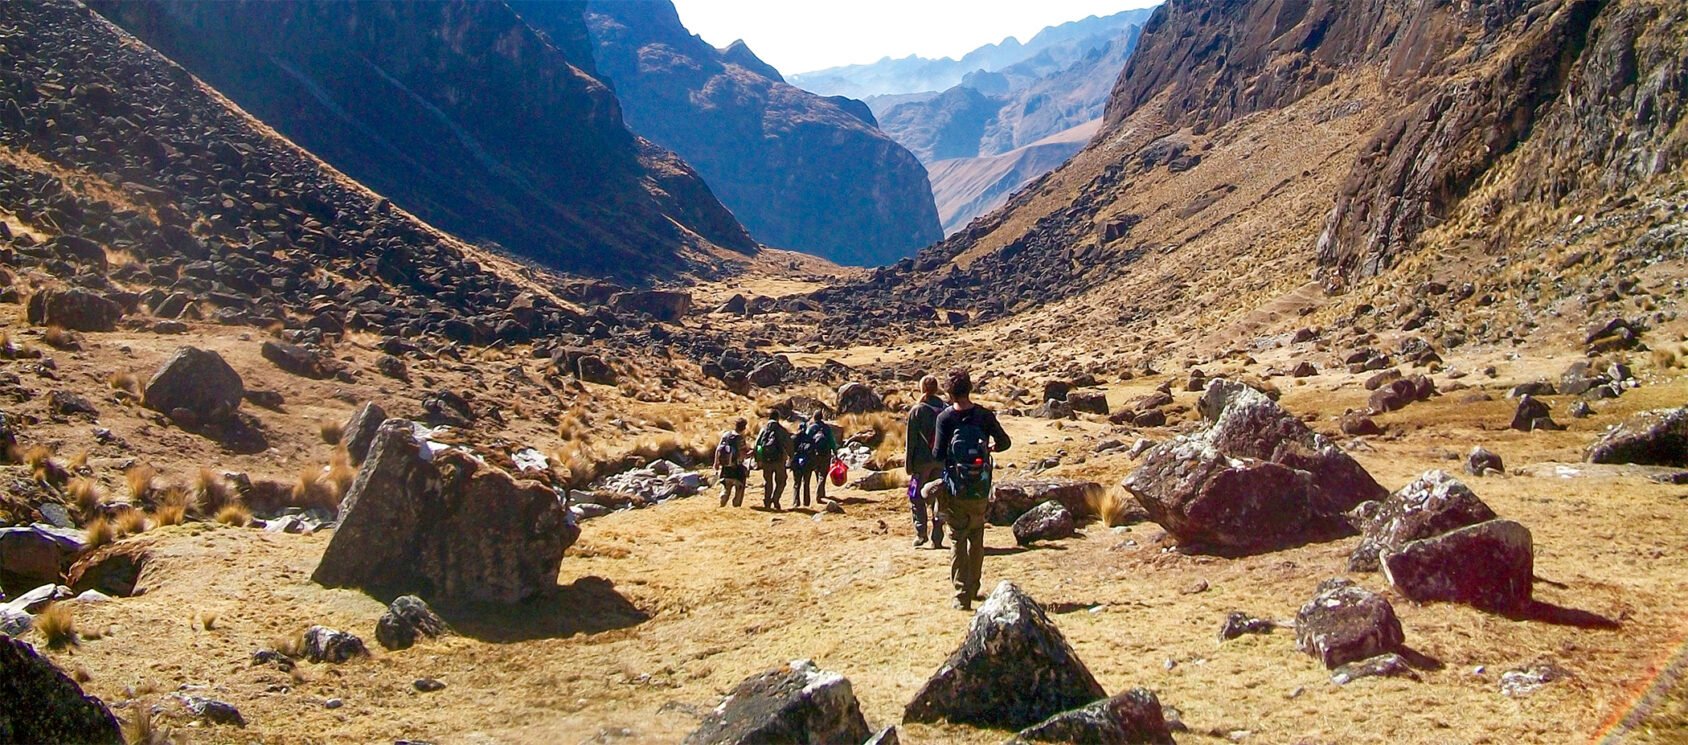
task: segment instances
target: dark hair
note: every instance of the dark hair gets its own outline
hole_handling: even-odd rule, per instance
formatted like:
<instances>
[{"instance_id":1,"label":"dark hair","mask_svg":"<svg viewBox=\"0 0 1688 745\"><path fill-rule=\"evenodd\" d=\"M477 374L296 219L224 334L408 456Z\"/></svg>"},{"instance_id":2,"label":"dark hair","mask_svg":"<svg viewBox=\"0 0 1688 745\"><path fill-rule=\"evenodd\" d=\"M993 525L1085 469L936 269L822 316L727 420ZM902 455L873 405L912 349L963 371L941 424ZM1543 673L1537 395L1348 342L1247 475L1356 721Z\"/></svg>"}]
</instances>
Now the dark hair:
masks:
<instances>
[{"instance_id":1,"label":"dark hair","mask_svg":"<svg viewBox=\"0 0 1688 745\"><path fill-rule=\"evenodd\" d=\"M734 427L736 432L742 432L746 430L748 423L746 419L742 417L735 419Z\"/></svg>"},{"instance_id":2,"label":"dark hair","mask_svg":"<svg viewBox=\"0 0 1688 745\"><path fill-rule=\"evenodd\" d=\"M945 383L945 390L953 398L969 398L972 392L973 386L968 370L957 368L948 372Z\"/></svg>"}]
</instances>

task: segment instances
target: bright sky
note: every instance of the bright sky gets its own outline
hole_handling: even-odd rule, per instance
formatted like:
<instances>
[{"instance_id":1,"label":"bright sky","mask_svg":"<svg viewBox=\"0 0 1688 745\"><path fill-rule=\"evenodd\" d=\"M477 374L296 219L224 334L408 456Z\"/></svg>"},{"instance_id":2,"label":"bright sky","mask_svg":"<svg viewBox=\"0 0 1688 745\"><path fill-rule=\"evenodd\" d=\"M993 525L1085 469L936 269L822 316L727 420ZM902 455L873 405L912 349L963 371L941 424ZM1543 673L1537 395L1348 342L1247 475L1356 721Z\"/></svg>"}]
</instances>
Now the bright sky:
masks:
<instances>
[{"instance_id":1,"label":"bright sky","mask_svg":"<svg viewBox=\"0 0 1688 745\"><path fill-rule=\"evenodd\" d=\"M787 75L847 64L874 62L886 56L958 57L980 46L1014 35L1024 42L1044 27L1156 4L1157 0L673 0L685 25L713 46L722 47L742 37L759 57Z\"/></svg>"}]
</instances>

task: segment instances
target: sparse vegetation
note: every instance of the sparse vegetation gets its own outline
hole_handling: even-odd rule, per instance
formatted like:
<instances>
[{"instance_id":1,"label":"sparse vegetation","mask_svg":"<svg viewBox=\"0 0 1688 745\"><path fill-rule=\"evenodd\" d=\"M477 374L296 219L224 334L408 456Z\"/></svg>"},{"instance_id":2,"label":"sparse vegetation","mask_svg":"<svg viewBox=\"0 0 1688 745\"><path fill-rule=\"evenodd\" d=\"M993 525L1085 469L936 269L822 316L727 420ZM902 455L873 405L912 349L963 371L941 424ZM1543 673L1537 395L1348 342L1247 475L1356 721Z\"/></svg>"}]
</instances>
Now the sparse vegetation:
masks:
<instances>
[{"instance_id":1,"label":"sparse vegetation","mask_svg":"<svg viewBox=\"0 0 1688 745\"><path fill-rule=\"evenodd\" d=\"M198 614L197 619L198 624L203 630L208 631L215 630L218 617L217 613L213 611L203 611Z\"/></svg>"},{"instance_id":2,"label":"sparse vegetation","mask_svg":"<svg viewBox=\"0 0 1688 745\"><path fill-rule=\"evenodd\" d=\"M53 603L35 617L34 627L50 649L60 649L80 643L76 630L75 620L70 607L63 603Z\"/></svg>"},{"instance_id":3,"label":"sparse vegetation","mask_svg":"<svg viewBox=\"0 0 1688 745\"><path fill-rule=\"evenodd\" d=\"M75 335L71 332L59 326L55 325L47 327L42 336L42 342L55 349L62 350L74 350L80 347Z\"/></svg>"},{"instance_id":4,"label":"sparse vegetation","mask_svg":"<svg viewBox=\"0 0 1688 745\"><path fill-rule=\"evenodd\" d=\"M165 526L180 525L186 520L186 502L171 500L160 505L153 513L153 518L159 527Z\"/></svg>"},{"instance_id":5,"label":"sparse vegetation","mask_svg":"<svg viewBox=\"0 0 1688 745\"><path fill-rule=\"evenodd\" d=\"M104 498L97 484L93 479L85 477L77 477L69 480L66 484L64 492L66 497L69 502L85 520L91 519L98 514L104 502Z\"/></svg>"},{"instance_id":6,"label":"sparse vegetation","mask_svg":"<svg viewBox=\"0 0 1688 745\"><path fill-rule=\"evenodd\" d=\"M155 469L149 464L142 463L133 466L125 472L125 479L131 500L138 505L147 503L153 498L157 473Z\"/></svg>"},{"instance_id":7,"label":"sparse vegetation","mask_svg":"<svg viewBox=\"0 0 1688 745\"><path fill-rule=\"evenodd\" d=\"M319 431L322 441L328 445L335 446L341 444L343 434L343 424L338 422L325 419L319 422Z\"/></svg>"},{"instance_id":8,"label":"sparse vegetation","mask_svg":"<svg viewBox=\"0 0 1688 745\"><path fill-rule=\"evenodd\" d=\"M146 514L139 509L127 509L118 514L115 523L115 528L118 534L123 537L138 535L149 529L150 524Z\"/></svg>"},{"instance_id":9,"label":"sparse vegetation","mask_svg":"<svg viewBox=\"0 0 1688 745\"><path fill-rule=\"evenodd\" d=\"M190 503L194 512L202 516L213 516L234 500L227 482L223 478L208 468L201 468L198 472L191 490Z\"/></svg>"},{"instance_id":10,"label":"sparse vegetation","mask_svg":"<svg viewBox=\"0 0 1688 745\"><path fill-rule=\"evenodd\" d=\"M127 372L118 372L111 375L108 379L108 384L117 394L117 398L129 401L139 401L143 395L139 379L135 374Z\"/></svg>"},{"instance_id":11,"label":"sparse vegetation","mask_svg":"<svg viewBox=\"0 0 1688 745\"><path fill-rule=\"evenodd\" d=\"M86 546L91 550L111 543L117 539L117 530L106 516L94 517L85 527L86 537Z\"/></svg>"},{"instance_id":12,"label":"sparse vegetation","mask_svg":"<svg viewBox=\"0 0 1688 745\"><path fill-rule=\"evenodd\" d=\"M64 467L53 459L53 449L44 445L36 445L27 449L22 460L30 471L32 476L37 482L50 485L63 484L69 479L70 475Z\"/></svg>"},{"instance_id":13,"label":"sparse vegetation","mask_svg":"<svg viewBox=\"0 0 1688 745\"><path fill-rule=\"evenodd\" d=\"M213 518L217 523L234 527L244 527L250 524L252 516L250 511L242 505L235 503L231 503L219 509Z\"/></svg>"}]
</instances>

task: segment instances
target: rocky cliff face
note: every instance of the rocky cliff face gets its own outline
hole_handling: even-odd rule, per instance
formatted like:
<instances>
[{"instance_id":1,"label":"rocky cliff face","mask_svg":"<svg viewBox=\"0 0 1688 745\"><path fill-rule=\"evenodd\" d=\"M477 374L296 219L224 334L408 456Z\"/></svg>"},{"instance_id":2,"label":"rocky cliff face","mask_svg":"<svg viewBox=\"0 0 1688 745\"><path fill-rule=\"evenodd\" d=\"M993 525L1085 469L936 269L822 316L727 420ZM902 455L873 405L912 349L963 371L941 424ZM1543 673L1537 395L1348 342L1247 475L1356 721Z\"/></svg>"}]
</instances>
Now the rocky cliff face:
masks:
<instances>
[{"instance_id":1,"label":"rocky cliff face","mask_svg":"<svg viewBox=\"0 0 1688 745\"><path fill-rule=\"evenodd\" d=\"M768 245L809 252L846 264L879 264L897 260L942 237L925 172L911 154L871 125L871 113L792 88L741 44L722 52L688 33L669 1L589 2L586 16L596 45L596 65L619 95L632 129L679 154L692 164L756 239ZM532 13L552 7L549 2L519 0L513 6L545 30L551 22Z\"/></svg>"},{"instance_id":2,"label":"rocky cliff face","mask_svg":"<svg viewBox=\"0 0 1688 745\"><path fill-rule=\"evenodd\" d=\"M613 92L585 73L584 24L549 23L541 36L502 2L335 2L321 0L281 3L148 0L141 2L95 2L96 9L184 66L278 131L427 221L472 240L496 242L511 252L565 270L620 276L674 273L686 268L680 253L714 246L749 252L754 246L733 218L683 164L641 144L625 127ZM550 16L577 19L582 3L546 3Z\"/></svg>"}]
</instances>

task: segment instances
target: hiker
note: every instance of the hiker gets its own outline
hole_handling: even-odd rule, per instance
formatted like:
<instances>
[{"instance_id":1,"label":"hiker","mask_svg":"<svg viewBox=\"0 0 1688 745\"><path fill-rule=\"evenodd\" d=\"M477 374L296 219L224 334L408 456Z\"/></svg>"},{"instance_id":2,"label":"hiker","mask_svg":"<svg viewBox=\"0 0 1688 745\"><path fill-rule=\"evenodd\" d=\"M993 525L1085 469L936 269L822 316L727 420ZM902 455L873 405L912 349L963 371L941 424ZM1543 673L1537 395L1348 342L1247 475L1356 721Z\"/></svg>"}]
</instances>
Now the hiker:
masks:
<instances>
[{"instance_id":1,"label":"hiker","mask_svg":"<svg viewBox=\"0 0 1688 745\"><path fill-rule=\"evenodd\" d=\"M909 496L916 537L913 546L918 549L928 543L928 514L930 506L930 533L932 549L943 549L943 521L936 504L929 505L922 492L923 487L937 480L942 471L943 463L933 457L937 418L945 407L944 401L938 396L939 382L935 376L927 375L920 382L922 398L910 408L907 418L905 458L905 468L910 479Z\"/></svg>"},{"instance_id":2,"label":"hiker","mask_svg":"<svg viewBox=\"0 0 1688 745\"><path fill-rule=\"evenodd\" d=\"M948 374L945 385L951 403L937 418L933 459L943 464L942 477L924 488L928 501L935 497L949 529L952 543L951 578L956 593L953 607L970 611L980 585L984 547L983 541L987 509L992 486L992 452L1006 451L1012 445L994 413L973 403L971 397L973 386L967 370L955 369Z\"/></svg>"},{"instance_id":3,"label":"hiker","mask_svg":"<svg viewBox=\"0 0 1688 745\"><path fill-rule=\"evenodd\" d=\"M810 415L808 422L801 427L796 436L795 451L792 463L792 473L795 480L793 507L808 506L826 499L827 472L837 445L832 427L824 421L823 412L818 409ZM811 477L815 483L811 489Z\"/></svg>"},{"instance_id":4,"label":"hiker","mask_svg":"<svg viewBox=\"0 0 1688 745\"><path fill-rule=\"evenodd\" d=\"M748 474L748 469L744 462L745 456L745 436L748 425L747 420L741 417L735 420L734 429L723 433L715 452L714 464L718 471L718 478L721 485L721 507L727 506L730 497L733 507L742 506Z\"/></svg>"},{"instance_id":5,"label":"hiker","mask_svg":"<svg viewBox=\"0 0 1688 745\"><path fill-rule=\"evenodd\" d=\"M778 511L782 510L781 501L786 484L788 462L793 450L793 437L780 422L779 412L770 412L768 420L760 431L755 442L755 460L763 472L764 494L764 507Z\"/></svg>"}]
</instances>

